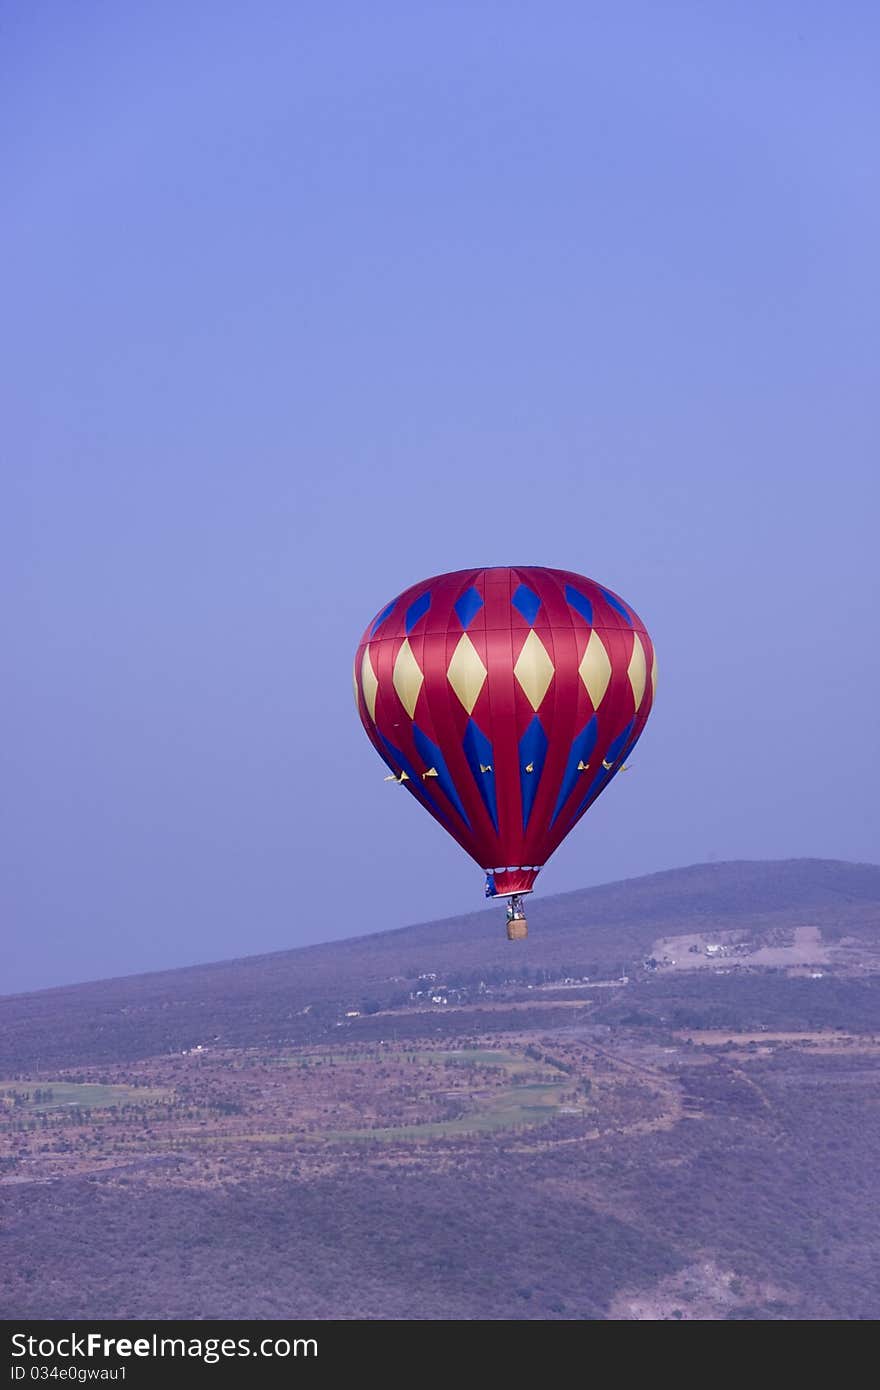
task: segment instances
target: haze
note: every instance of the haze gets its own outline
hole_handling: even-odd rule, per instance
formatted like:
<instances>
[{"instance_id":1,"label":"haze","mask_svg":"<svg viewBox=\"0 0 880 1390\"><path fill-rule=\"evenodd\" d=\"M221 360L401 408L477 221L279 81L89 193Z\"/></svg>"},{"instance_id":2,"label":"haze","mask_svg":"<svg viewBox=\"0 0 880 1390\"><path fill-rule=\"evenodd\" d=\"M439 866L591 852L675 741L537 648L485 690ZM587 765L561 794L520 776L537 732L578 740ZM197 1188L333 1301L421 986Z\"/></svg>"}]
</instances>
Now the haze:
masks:
<instances>
[{"instance_id":1,"label":"haze","mask_svg":"<svg viewBox=\"0 0 880 1390\"><path fill-rule=\"evenodd\" d=\"M428 574L470 565L536 563L580 570L621 593L643 617L659 650L658 704L634 758L538 880L545 894L713 858L877 858L877 638L878 11L872 5L746 4L731 11L693 6L229 4L74 7L7 5L3 25L4 491L0 536L5 570L3 866L5 992L285 948L469 910L481 902L481 872L384 774L352 707L351 658L365 622L403 587Z\"/></svg>"}]
</instances>

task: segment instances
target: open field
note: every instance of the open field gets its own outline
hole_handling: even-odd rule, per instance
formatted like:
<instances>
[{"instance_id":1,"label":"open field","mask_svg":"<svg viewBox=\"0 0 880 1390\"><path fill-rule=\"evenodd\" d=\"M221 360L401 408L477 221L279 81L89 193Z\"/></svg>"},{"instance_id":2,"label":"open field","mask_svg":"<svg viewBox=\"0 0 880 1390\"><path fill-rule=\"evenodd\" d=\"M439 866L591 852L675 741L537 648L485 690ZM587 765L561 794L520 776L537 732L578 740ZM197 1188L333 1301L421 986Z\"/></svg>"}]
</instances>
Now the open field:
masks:
<instances>
[{"instance_id":1,"label":"open field","mask_svg":"<svg viewBox=\"0 0 880 1390\"><path fill-rule=\"evenodd\" d=\"M166 1092L149 1088L91 1083L78 1083L48 1078L44 1080L0 1083L0 1127L19 1114L46 1114L57 1111L91 1111L122 1107L128 1105L145 1105L166 1101L168 1096Z\"/></svg>"},{"instance_id":2,"label":"open field","mask_svg":"<svg viewBox=\"0 0 880 1390\"><path fill-rule=\"evenodd\" d=\"M693 1042L700 1047L717 1047L740 1048L761 1047L770 1050L782 1045L817 1051L829 1051L838 1052L842 1049L859 1052L880 1053L880 1036L848 1033L838 1029L812 1032L778 1032L767 1030L753 1033L706 1029L697 1032L685 1030L676 1033L676 1037Z\"/></svg>"},{"instance_id":3,"label":"open field","mask_svg":"<svg viewBox=\"0 0 880 1390\"><path fill-rule=\"evenodd\" d=\"M844 869L821 867L809 912L828 914L821 941L832 944L820 978L791 975L790 963L754 964L759 952L797 946L796 924L783 922L787 892L805 912L806 886L761 868L752 885L759 909L750 912L741 876L708 875L724 889L715 900L688 872L666 886L684 920L696 882L699 917L715 912L712 931L657 928L657 906L606 936L558 916L542 958L507 953L507 967L475 963L442 966L456 942L423 938L405 975L406 943L359 980L347 965L333 984L305 971L293 983L261 992L251 965L220 967L1 1001L7 1064L0 1076L0 1190L6 1258L0 1315L7 1317L173 1317L853 1319L880 1315L880 1214L874 1193L880 1160L880 877ZM736 969L664 970L644 963L652 942L704 938L741 945ZM827 907L828 883L841 904Z\"/></svg>"},{"instance_id":4,"label":"open field","mask_svg":"<svg viewBox=\"0 0 880 1390\"><path fill-rule=\"evenodd\" d=\"M524 1030L497 1043L474 1037L456 1048L409 1042L306 1049L263 1056L254 1048L120 1065L113 1079L18 1078L14 1090L117 1100L111 1105L7 1109L0 1133L0 1173L14 1275L3 1309L80 1315L86 1307L157 1317L170 1308L161 1292L174 1272L174 1307L200 1317L256 1308L261 1316L281 1315L282 1303L304 1316L468 1316L455 1270L477 1268L483 1315L502 1317L839 1317L871 1310L880 1292L872 1164L880 1157L880 1074L876 1040L824 1032L736 1037L717 1031L699 1040L604 1028L598 1037ZM52 1194L52 1285L35 1273L49 1256L33 1245L43 1192ZM342 1258L363 1277L342 1289L331 1273ZM511 1269L514 1285L489 1274L484 1258ZM427 1265L419 1254L421 1229L432 1253ZM67 1247L80 1277L64 1274Z\"/></svg>"},{"instance_id":5,"label":"open field","mask_svg":"<svg viewBox=\"0 0 880 1390\"><path fill-rule=\"evenodd\" d=\"M656 969L663 972L703 969L722 969L734 966L803 968L828 966L833 960L833 947L823 939L820 927L803 925L772 930L767 933L768 940L763 941L747 930L698 932L662 938L652 943L651 956L657 962Z\"/></svg>"},{"instance_id":6,"label":"open field","mask_svg":"<svg viewBox=\"0 0 880 1390\"><path fill-rule=\"evenodd\" d=\"M587 1121L583 1132L633 1123L651 1108L641 1095L638 1118L632 1107L633 1067L631 1060L616 1060L582 1042L561 1041L550 1051L541 1051L527 1034L509 1037L505 1048L470 1047L447 1049L390 1044L381 1047L316 1050L264 1058L256 1052L201 1054L197 1061L156 1060L125 1069L118 1083L71 1082L56 1078L19 1080L5 1089L10 1096L38 1098L0 1111L0 1164L9 1179L53 1180L63 1174L99 1172L125 1158L187 1155L187 1182L214 1182L216 1155L241 1146L309 1146L304 1162L315 1162L315 1154L365 1142L404 1145L540 1127L560 1116ZM54 1103L55 1096L79 1097L78 1102ZM102 1105L85 1105L88 1096L99 1097ZM657 1078L657 1096L670 1090ZM202 1165L197 1158L202 1152L211 1157Z\"/></svg>"}]
</instances>

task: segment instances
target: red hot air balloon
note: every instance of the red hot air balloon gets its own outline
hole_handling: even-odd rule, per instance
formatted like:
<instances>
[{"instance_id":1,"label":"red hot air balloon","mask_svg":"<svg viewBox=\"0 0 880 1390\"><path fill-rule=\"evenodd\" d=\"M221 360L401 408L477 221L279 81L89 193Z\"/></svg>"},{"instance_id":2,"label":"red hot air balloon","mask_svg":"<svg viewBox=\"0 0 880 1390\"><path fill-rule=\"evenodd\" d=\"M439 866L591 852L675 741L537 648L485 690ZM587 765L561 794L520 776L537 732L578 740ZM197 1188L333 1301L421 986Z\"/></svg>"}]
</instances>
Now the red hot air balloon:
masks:
<instances>
[{"instance_id":1,"label":"red hot air balloon","mask_svg":"<svg viewBox=\"0 0 880 1390\"><path fill-rule=\"evenodd\" d=\"M354 676L358 711L369 738L393 774L486 872L486 894L508 896L508 935L514 938L527 934L521 895L530 892L543 864L620 769L640 736L652 707L656 678L654 647L640 619L624 600L589 578L541 566L461 570L419 582L385 606L366 629L357 651Z\"/></svg>"}]
</instances>

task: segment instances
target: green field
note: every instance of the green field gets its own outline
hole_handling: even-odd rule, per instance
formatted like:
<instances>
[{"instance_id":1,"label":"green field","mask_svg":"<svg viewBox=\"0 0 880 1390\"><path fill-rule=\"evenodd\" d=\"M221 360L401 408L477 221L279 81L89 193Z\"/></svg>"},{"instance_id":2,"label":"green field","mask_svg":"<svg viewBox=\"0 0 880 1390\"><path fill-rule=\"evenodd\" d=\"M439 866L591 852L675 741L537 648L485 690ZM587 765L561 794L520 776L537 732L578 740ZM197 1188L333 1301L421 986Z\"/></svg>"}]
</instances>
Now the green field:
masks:
<instances>
[{"instance_id":1,"label":"green field","mask_svg":"<svg viewBox=\"0 0 880 1390\"><path fill-rule=\"evenodd\" d=\"M23 1113L45 1113L70 1109L102 1109L129 1104L147 1104L160 1102L168 1098L167 1092L152 1088L45 1080L35 1081L20 1080L0 1083L0 1118Z\"/></svg>"},{"instance_id":2,"label":"green field","mask_svg":"<svg viewBox=\"0 0 880 1390\"><path fill-rule=\"evenodd\" d=\"M418 1054L419 1061L430 1063L442 1062L447 1064L468 1066L473 1065L513 1068L519 1070L535 1070L540 1065L531 1059L506 1050L496 1049L462 1049L449 1050L427 1050Z\"/></svg>"},{"instance_id":3,"label":"green field","mask_svg":"<svg viewBox=\"0 0 880 1390\"><path fill-rule=\"evenodd\" d=\"M291 1067L331 1065L341 1068L358 1067L371 1062L430 1067L435 1073L431 1084L443 1095L441 1068L491 1070L503 1084L492 1090L480 1085L469 1113L452 1119L373 1128L329 1129L308 1136L302 1131L263 1131L232 1136L204 1136L204 1143L282 1143L306 1139L321 1142L369 1141L418 1143L440 1138L538 1126L553 1118L559 1110L562 1094L572 1083L540 1061L506 1049L463 1048L459 1049L424 1049L390 1055L382 1050L368 1053L313 1053L308 1058L276 1056L270 1060L278 1065Z\"/></svg>"},{"instance_id":4,"label":"green field","mask_svg":"<svg viewBox=\"0 0 880 1390\"><path fill-rule=\"evenodd\" d=\"M362 1129L326 1133L323 1137L332 1140L376 1140L382 1142L421 1142L433 1139L540 1125L553 1118L558 1111L564 1086L557 1083L541 1083L504 1089L487 1099L485 1107L451 1120L386 1128Z\"/></svg>"},{"instance_id":5,"label":"green field","mask_svg":"<svg viewBox=\"0 0 880 1390\"><path fill-rule=\"evenodd\" d=\"M272 1056L259 1059L265 1064L302 1068L326 1065L339 1066L358 1066L368 1063L412 1062L416 1064L437 1065L499 1067L521 1073L531 1073L542 1070L541 1064L527 1057L502 1049L463 1048L459 1049L425 1049L395 1054L380 1049L372 1052L344 1053L311 1053L288 1056Z\"/></svg>"},{"instance_id":6,"label":"green field","mask_svg":"<svg viewBox=\"0 0 880 1390\"><path fill-rule=\"evenodd\" d=\"M534 1126L545 1123L557 1113L566 1084L559 1078L547 1079L547 1068L542 1062L501 1049L458 1049L454 1050L426 1050L417 1054L419 1063L460 1067L479 1067L503 1070L511 1078L533 1077L533 1082L504 1088L481 1097L476 1110L450 1120L381 1128L328 1132L324 1137L336 1141L359 1140L377 1140L381 1142L421 1142L439 1138Z\"/></svg>"}]
</instances>

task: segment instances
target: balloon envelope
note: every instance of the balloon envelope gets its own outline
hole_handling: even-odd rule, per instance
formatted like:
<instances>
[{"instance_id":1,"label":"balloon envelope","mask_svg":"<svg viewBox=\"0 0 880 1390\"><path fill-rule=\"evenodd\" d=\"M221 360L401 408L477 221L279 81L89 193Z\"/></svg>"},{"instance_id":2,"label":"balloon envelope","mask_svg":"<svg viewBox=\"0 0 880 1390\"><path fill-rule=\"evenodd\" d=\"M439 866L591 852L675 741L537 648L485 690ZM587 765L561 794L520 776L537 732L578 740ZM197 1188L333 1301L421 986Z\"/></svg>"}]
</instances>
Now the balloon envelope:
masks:
<instances>
[{"instance_id":1,"label":"balloon envelope","mask_svg":"<svg viewBox=\"0 0 880 1390\"><path fill-rule=\"evenodd\" d=\"M654 648L643 624L627 602L589 578L541 566L460 570L421 581L385 606L367 627L357 650L354 673L357 708L369 738L395 777L491 876L497 893L526 893L551 854L620 769L640 736L652 707L656 678Z\"/></svg>"}]
</instances>

